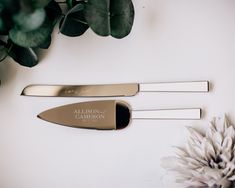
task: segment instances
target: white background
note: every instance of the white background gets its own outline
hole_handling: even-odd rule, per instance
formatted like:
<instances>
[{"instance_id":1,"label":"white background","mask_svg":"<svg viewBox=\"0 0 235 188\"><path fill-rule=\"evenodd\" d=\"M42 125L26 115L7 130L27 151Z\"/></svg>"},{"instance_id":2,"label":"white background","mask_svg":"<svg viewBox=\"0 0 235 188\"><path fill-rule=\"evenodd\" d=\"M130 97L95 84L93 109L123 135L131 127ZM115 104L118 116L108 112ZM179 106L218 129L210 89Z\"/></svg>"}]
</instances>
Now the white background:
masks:
<instances>
[{"instance_id":1,"label":"white background","mask_svg":"<svg viewBox=\"0 0 235 188\"><path fill-rule=\"evenodd\" d=\"M0 65L0 76L2 83L0 90L0 188L7 188L108 188L151 188L162 187L171 188L178 187L173 183L164 181L166 173L160 166L160 159L165 156L173 155L173 145L183 145L187 137L186 126L192 126L206 128L210 119L215 116L220 117L225 113L229 114L232 120L235 120L235 85L235 0L133 0L136 12L135 22L131 34L123 40L99 37L90 30L80 38L70 38L59 34L55 30L53 43L49 50L42 53L40 64L32 69L21 67L9 59ZM22 90L27 84L92 84L138 82L179 81L192 81L195 80L209 80L212 84L211 93L142 93L134 97L123 99L130 103L133 109L164 108L197 107L204 108L203 119L199 121L153 121L135 120L128 128L121 131L99 131L69 128L45 122L36 117L38 113L50 108L71 103L90 100L85 98L35 98L19 96Z\"/></svg>"}]
</instances>

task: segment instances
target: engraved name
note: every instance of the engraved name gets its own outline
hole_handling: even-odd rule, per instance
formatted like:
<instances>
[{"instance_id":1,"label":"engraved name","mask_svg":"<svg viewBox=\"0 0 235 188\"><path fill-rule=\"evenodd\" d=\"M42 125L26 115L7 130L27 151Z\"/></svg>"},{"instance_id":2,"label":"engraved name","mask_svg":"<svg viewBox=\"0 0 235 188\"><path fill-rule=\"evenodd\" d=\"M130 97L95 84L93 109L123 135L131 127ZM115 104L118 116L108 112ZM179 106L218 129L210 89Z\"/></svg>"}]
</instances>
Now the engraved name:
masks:
<instances>
[{"instance_id":1,"label":"engraved name","mask_svg":"<svg viewBox=\"0 0 235 188\"><path fill-rule=\"evenodd\" d=\"M64 90L64 94L67 95L75 95L80 93L77 91L77 90L69 88L68 88Z\"/></svg>"},{"instance_id":2,"label":"engraved name","mask_svg":"<svg viewBox=\"0 0 235 188\"><path fill-rule=\"evenodd\" d=\"M96 109L75 109L74 111L74 115L75 119L76 119L84 121L96 121L100 120L105 119L105 111L103 111Z\"/></svg>"}]
</instances>

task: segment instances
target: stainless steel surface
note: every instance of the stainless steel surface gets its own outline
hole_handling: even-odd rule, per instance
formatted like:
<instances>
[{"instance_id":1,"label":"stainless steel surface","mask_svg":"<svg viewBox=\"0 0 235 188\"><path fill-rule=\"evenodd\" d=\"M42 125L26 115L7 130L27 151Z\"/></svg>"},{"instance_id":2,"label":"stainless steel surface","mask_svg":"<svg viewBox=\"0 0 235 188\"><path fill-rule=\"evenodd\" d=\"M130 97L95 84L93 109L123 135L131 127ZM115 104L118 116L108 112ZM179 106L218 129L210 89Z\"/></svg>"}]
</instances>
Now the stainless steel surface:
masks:
<instances>
[{"instance_id":1,"label":"stainless steel surface","mask_svg":"<svg viewBox=\"0 0 235 188\"><path fill-rule=\"evenodd\" d=\"M177 120L182 119L188 120L186 119L201 119L201 109L178 109L156 110L137 110L131 112L131 107L126 102L117 100L107 100L105 101L94 101L71 104L50 109L43 112L38 115L38 117L46 121L66 126L80 128L96 129L105 130L114 130L126 128L130 123L132 119L173 119Z\"/></svg>"},{"instance_id":2,"label":"stainless steel surface","mask_svg":"<svg viewBox=\"0 0 235 188\"><path fill-rule=\"evenodd\" d=\"M136 84L138 83L124 84L117 84L95 85L30 85L23 89L21 94L25 96L39 96L46 97L44 96L59 97L101 97L124 96L132 96L136 95L139 91L142 92L209 92L209 81L198 81L196 82L184 82L154 83Z\"/></svg>"},{"instance_id":3,"label":"stainless steel surface","mask_svg":"<svg viewBox=\"0 0 235 188\"><path fill-rule=\"evenodd\" d=\"M45 111L39 114L38 117L46 121L66 126L79 128L98 129L105 130L109 130L116 129L116 101L114 100L108 100L106 101L96 101L86 102L71 104L54 108Z\"/></svg>"},{"instance_id":4,"label":"stainless steel surface","mask_svg":"<svg viewBox=\"0 0 235 188\"><path fill-rule=\"evenodd\" d=\"M112 84L108 85L109 84L105 85L30 85L25 88L22 92L22 95L27 96L39 96L66 97L100 97L125 96L131 96L136 95L137 91L138 92L139 88L138 84Z\"/></svg>"}]
</instances>

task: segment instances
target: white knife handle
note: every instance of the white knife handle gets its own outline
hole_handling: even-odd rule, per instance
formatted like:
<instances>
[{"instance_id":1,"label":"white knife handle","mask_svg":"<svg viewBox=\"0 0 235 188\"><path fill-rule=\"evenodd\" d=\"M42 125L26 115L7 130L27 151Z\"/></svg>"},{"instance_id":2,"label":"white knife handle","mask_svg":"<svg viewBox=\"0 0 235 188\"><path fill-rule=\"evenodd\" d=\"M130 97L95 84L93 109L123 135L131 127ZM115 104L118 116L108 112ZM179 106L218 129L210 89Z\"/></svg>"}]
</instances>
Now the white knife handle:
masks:
<instances>
[{"instance_id":1,"label":"white knife handle","mask_svg":"<svg viewBox=\"0 0 235 188\"><path fill-rule=\"evenodd\" d=\"M201 117L201 109L199 108L196 108L192 109L174 109L156 110L133 110L132 113L132 119L163 119L182 120L199 120Z\"/></svg>"},{"instance_id":2,"label":"white knife handle","mask_svg":"<svg viewBox=\"0 0 235 188\"><path fill-rule=\"evenodd\" d=\"M142 92L208 92L209 90L209 82L207 81L197 81L193 82L178 82L160 83L153 83L143 84L139 84L139 91Z\"/></svg>"}]
</instances>

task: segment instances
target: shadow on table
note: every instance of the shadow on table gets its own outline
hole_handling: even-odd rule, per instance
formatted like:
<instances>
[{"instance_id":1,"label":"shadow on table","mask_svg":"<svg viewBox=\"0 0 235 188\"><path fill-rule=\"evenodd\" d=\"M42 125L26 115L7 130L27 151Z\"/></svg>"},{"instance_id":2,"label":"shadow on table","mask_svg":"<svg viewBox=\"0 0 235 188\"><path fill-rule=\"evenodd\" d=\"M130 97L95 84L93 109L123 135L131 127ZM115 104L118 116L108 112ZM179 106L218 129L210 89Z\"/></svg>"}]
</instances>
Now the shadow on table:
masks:
<instances>
[{"instance_id":1,"label":"shadow on table","mask_svg":"<svg viewBox=\"0 0 235 188\"><path fill-rule=\"evenodd\" d=\"M5 85L14 80L16 76L17 72L17 65L9 58L6 59L2 62L0 62L0 75L1 85Z\"/></svg>"}]
</instances>

